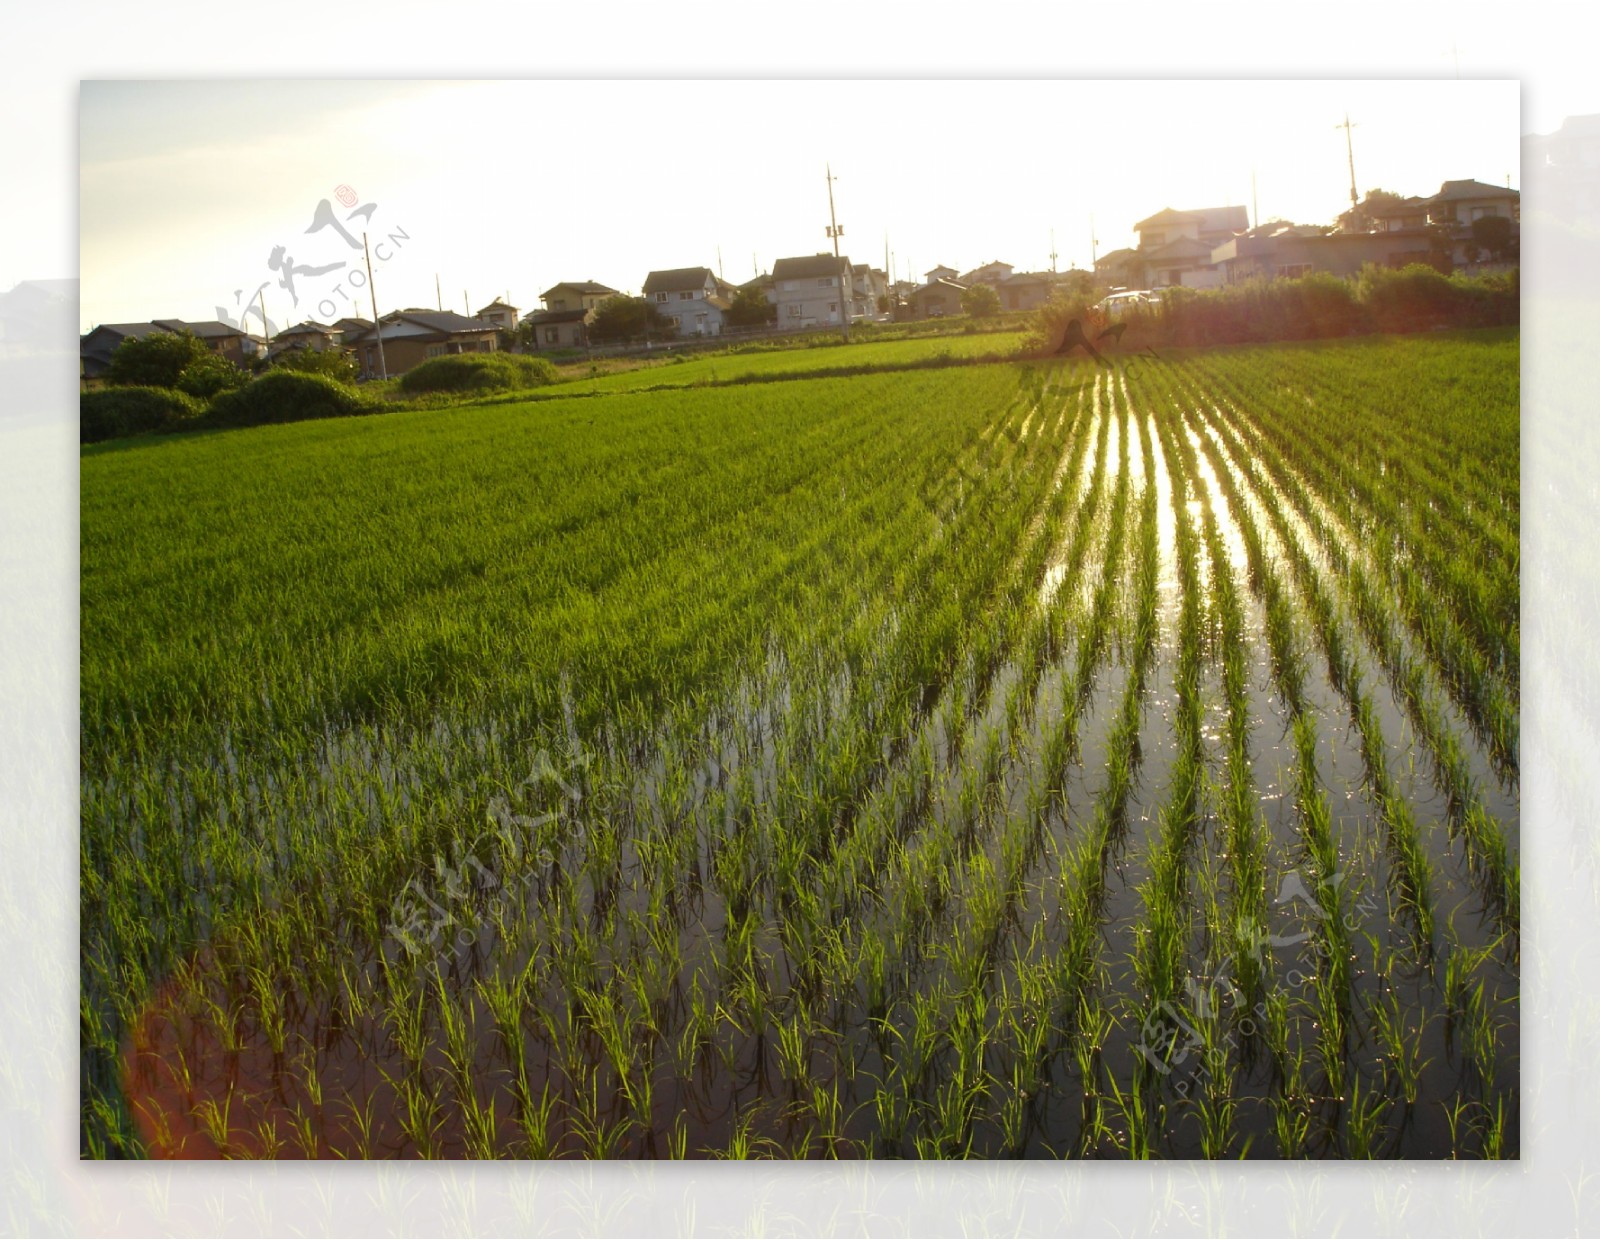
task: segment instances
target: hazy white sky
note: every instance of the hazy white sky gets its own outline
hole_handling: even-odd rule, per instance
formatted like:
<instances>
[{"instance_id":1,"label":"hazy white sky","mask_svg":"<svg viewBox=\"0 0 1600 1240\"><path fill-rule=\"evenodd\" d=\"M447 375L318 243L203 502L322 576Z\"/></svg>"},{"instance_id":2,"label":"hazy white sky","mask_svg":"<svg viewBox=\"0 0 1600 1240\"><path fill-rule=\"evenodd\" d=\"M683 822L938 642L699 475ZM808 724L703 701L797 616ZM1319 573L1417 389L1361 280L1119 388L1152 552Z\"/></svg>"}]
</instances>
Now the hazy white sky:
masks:
<instances>
[{"instance_id":1,"label":"hazy white sky","mask_svg":"<svg viewBox=\"0 0 1600 1240\"><path fill-rule=\"evenodd\" d=\"M478 308L500 295L526 310L556 281L589 278L635 292L651 268L709 265L739 283L778 258L826 249L828 162L850 257L882 265L886 239L901 277L944 263L963 270L997 258L1025 270L1049 267L1053 229L1058 267L1090 266L1092 235L1102 253L1133 242L1132 224L1160 209L1251 203L1253 170L1260 216L1326 223L1348 204L1349 174L1342 117L1352 118L1357 186L1426 195L1449 177L1518 184L1520 113L1517 81L849 81L764 79L754 81L272 82L84 82L80 97L81 325L162 317L206 319L265 288L268 317L277 324L371 309L344 277L361 259L331 227L308 234L317 205L347 186L371 205L371 237L406 234L374 259L380 309L434 305L436 274L446 309ZM349 264L323 275L296 274L297 305L268 259L278 245L297 268Z\"/></svg>"}]
</instances>

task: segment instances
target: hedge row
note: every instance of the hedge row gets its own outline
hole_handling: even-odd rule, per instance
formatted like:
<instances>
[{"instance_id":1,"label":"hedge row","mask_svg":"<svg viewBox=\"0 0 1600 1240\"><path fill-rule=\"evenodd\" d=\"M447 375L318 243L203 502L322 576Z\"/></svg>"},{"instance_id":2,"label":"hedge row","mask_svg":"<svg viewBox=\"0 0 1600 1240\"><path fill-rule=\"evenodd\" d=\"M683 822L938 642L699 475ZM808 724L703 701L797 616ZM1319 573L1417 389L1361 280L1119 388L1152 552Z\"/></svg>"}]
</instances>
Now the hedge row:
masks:
<instances>
[{"instance_id":1,"label":"hedge row","mask_svg":"<svg viewBox=\"0 0 1600 1240\"><path fill-rule=\"evenodd\" d=\"M238 388L218 392L208 404L175 389L143 386L111 387L82 393L80 400L80 442L90 443L144 433L211 427L239 427L348 416L391 408L326 375L275 368ZM525 389L554 382L557 371L547 359L498 354L451 355L429 361L404 375L399 384L405 393L450 393L467 394Z\"/></svg>"},{"instance_id":2,"label":"hedge row","mask_svg":"<svg viewBox=\"0 0 1600 1240\"><path fill-rule=\"evenodd\" d=\"M1136 309L1121 318L1120 350L1157 345L1182 347L1316 339L1372 333L1515 325L1521 316L1518 273L1485 277L1446 276L1428 265L1415 264L1396 270L1368 265L1357 278L1345 279L1321 272L1294 279L1257 280L1217 289L1165 289L1159 306ZM1041 310L1033 346L1051 352L1066 338L1072 319L1092 339L1114 324L1093 307L1060 301Z\"/></svg>"}]
</instances>

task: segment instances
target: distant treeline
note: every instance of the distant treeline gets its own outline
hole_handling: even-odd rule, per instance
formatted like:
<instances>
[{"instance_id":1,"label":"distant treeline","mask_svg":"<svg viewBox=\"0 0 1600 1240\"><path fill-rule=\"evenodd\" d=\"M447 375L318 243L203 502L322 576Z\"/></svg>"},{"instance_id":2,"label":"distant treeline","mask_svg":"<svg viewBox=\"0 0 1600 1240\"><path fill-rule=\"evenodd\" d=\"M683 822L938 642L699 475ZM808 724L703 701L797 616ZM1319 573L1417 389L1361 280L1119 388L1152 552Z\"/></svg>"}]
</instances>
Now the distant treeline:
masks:
<instances>
[{"instance_id":1,"label":"distant treeline","mask_svg":"<svg viewBox=\"0 0 1600 1240\"><path fill-rule=\"evenodd\" d=\"M1318 273L1291 279L1255 280L1216 289L1164 289L1160 305L1134 308L1114 321L1095 307L1058 300L1041 310L1034 348L1052 352L1065 337L1074 318L1091 341L1117 322L1124 325L1118 342L1121 351L1159 345L1182 347L1320 339L1364 334L1515 325L1520 321L1519 272L1481 276L1444 275L1430 266L1415 264L1397 270L1369 265L1353 279Z\"/></svg>"}]
</instances>

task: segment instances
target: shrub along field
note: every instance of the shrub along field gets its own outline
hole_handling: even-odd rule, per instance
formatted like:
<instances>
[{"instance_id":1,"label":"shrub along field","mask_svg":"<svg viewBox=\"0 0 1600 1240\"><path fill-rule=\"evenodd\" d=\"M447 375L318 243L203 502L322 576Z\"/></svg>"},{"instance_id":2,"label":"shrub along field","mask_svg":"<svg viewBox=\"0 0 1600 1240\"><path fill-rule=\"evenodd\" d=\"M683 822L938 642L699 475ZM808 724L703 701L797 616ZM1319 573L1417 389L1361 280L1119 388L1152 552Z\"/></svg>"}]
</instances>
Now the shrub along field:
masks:
<instances>
[{"instance_id":1,"label":"shrub along field","mask_svg":"<svg viewBox=\"0 0 1600 1240\"><path fill-rule=\"evenodd\" d=\"M82 457L82 1151L89 1156L1516 1156L1518 1147L1518 338L1505 331L1237 349L1120 362L1009 363L495 405L102 445Z\"/></svg>"}]
</instances>

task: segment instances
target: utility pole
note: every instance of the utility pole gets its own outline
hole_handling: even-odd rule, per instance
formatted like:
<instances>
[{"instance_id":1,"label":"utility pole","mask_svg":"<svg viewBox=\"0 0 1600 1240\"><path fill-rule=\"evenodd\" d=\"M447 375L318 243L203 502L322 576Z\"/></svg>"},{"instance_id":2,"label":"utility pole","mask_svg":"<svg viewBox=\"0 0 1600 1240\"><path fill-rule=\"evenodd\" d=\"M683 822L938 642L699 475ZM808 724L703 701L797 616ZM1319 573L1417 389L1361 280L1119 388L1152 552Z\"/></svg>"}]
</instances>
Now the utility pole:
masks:
<instances>
[{"instance_id":1,"label":"utility pole","mask_svg":"<svg viewBox=\"0 0 1600 1240\"><path fill-rule=\"evenodd\" d=\"M716 249L718 261L718 279L722 280L724 276L722 256L720 249L720 244Z\"/></svg>"},{"instance_id":2,"label":"utility pole","mask_svg":"<svg viewBox=\"0 0 1600 1240\"><path fill-rule=\"evenodd\" d=\"M1054 236L1054 230L1052 227L1050 235L1051 236L1050 269L1052 274L1057 273L1057 260L1058 256Z\"/></svg>"},{"instance_id":3,"label":"utility pole","mask_svg":"<svg viewBox=\"0 0 1600 1240\"><path fill-rule=\"evenodd\" d=\"M439 312L442 312L442 294L439 275L436 271L436 300Z\"/></svg>"},{"instance_id":4,"label":"utility pole","mask_svg":"<svg viewBox=\"0 0 1600 1240\"><path fill-rule=\"evenodd\" d=\"M1090 221L1091 227L1091 272L1097 269L1098 260L1097 253L1098 242L1095 233L1095 225L1093 213L1091 213Z\"/></svg>"},{"instance_id":5,"label":"utility pole","mask_svg":"<svg viewBox=\"0 0 1600 1240\"><path fill-rule=\"evenodd\" d=\"M1349 163L1350 181L1350 199L1352 206L1352 212L1358 205L1358 195L1353 160L1353 145L1350 132L1353 127L1346 112L1344 123L1336 125L1336 129L1341 128L1345 130L1347 141L1347 154Z\"/></svg>"},{"instance_id":6,"label":"utility pole","mask_svg":"<svg viewBox=\"0 0 1600 1240\"><path fill-rule=\"evenodd\" d=\"M270 331L264 303L264 284L260 292L259 302L262 325L263 353L264 358L270 357Z\"/></svg>"},{"instance_id":7,"label":"utility pole","mask_svg":"<svg viewBox=\"0 0 1600 1240\"><path fill-rule=\"evenodd\" d=\"M1259 226L1258 206L1257 197L1257 176L1256 171L1253 167L1252 172L1252 207L1251 224L1252 230Z\"/></svg>"},{"instance_id":8,"label":"utility pole","mask_svg":"<svg viewBox=\"0 0 1600 1240\"><path fill-rule=\"evenodd\" d=\"M836 263L840 272L839 305L843 341L849 342L849 297L850 293L849 274L844 268L840 252L839 239L843 232L842 226L838 225L836 218L832 184L835 179L831 173L831 164L827 164L824 169L827 181L830 212L830 224L825 232L832 239Z\"/></svg>"},{"instance_id":9,"label":"utility pole","mask_svg":"<svg viewBox=\"0 0 1600 1240\"><path fill-rule=\"evenodd\" d=\"M375 291L366 232L363 231L363 246L366 262L369 289L374 319L374 334L377 341L380 370L380 378L386 380L387 376L386 362L381 335L381 325L377 311Z\"/></svg>"}]
</instances>

